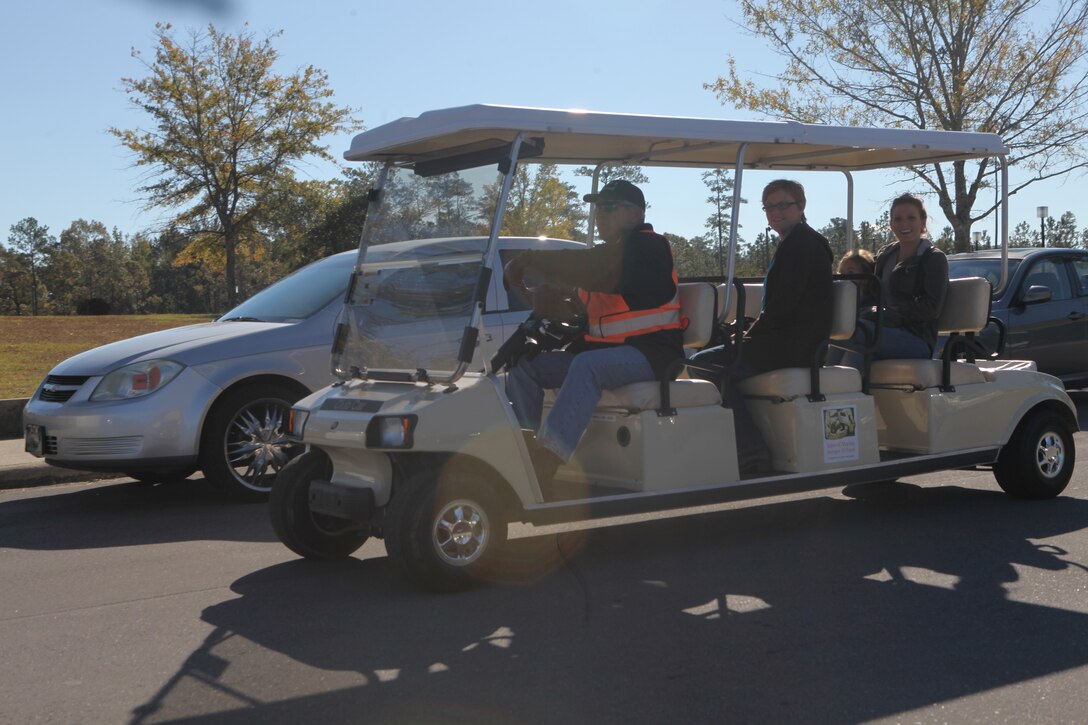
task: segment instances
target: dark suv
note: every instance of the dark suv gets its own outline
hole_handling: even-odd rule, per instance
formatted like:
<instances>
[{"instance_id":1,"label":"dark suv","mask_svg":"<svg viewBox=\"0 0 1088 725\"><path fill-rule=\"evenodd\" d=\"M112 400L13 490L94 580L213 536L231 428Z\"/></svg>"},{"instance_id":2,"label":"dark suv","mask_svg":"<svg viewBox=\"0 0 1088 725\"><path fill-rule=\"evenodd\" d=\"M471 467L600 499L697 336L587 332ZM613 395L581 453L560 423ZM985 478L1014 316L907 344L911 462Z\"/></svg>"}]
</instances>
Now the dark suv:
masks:
<instances>
[{"instance_id":1,"label":"dark suv","mask_svg":"<svg viewBox=\"0 0 1088 725\"><path fill-rule=\"evenodd\" d=\"M1088 386L1088 250L1061 248L1018 248L1009 250L1009 283L1003 292L993 298L992 314L1007 325L1007 338L1003 358L1034 360L1040 371L1061 378L1067 387ZM982 251L948 256L950 278L979 276L987 278L995 288L1000 276L1001 250ZM992 350L997 340L996 330L992 326L983 332L983 340Z\"/></svg>"}]
</instances>

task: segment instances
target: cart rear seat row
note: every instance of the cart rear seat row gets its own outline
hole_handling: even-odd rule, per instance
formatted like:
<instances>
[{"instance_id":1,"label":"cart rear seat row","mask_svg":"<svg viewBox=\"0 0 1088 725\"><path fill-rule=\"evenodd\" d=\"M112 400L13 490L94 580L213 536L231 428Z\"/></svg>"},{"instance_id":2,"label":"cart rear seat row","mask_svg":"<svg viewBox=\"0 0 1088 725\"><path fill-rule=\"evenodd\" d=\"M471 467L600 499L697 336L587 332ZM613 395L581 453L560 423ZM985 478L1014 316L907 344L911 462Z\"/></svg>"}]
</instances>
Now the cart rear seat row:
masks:
<instances>
[{"instance_id":1,"label":"cart rear seat row","mask_svg":"<svg viewBox=\"0 0 1088 725\"><path fill-rule=\"evenodd\" d=\"M953 388L958 385L975 384L994 380L993 373L984 370L974 363L953 361L950 354L939 360L909 359L875 361L871 366L870 383L873 388L906 387L916 390L932 388ZM951 348L955 340L962 336L977 334L986 326L990 315L991 289L989 282L981 277L950 280L944 306L938 320L939 335L950 337L946 347Z\"/></svg>"},{"instance_id":2,"label":"cart rear seat row","mask_svg":"<svg viewBox=\"0 0 1088 725\"><path fill-rule=\"evenodd\" d=\"M815 361L811 368L783 368L754 376L742 382L741 389L745 397L783 402L803 397L816 400L828 395L862 392L862 377L856 369L844 366L818 366ZM717 385L703 380L680 379L669 382L643 382L605 391L597 407L633 411L657 409L666 415L679 408L721 404ZM695 282L680 284L681 311L690 320L684 334L684 348L699 350L708 344L717 325L732 323L735 318L738 305L736 290L728 296L724 285ZM951 280L944 311L939 319L940 334L953 336L980 332L989 317L990 289L987 281L980 278ZM885 360L872 363L871 385L875 387L923 389L941 387L945 378L942 360ZM851 338L857 322L857 287L849 280L835 280L831 340L845 340ZM956 386L993 380L993 375L974 364L949 361L949 385ZM762 284L744 284L745 311L757 311L762 294ZM556 391L549 391L548 397L553 399Z\"/></svg>"},{"instance_id":3,"label":"cart rear seat row","mask_svg":"<svg viewBox=\"0 0 1088 725\"><path fill-rule=\"evenodd\" d=\"M987 382L995 379L992 372L972 362L957 362L947 355L945 360L902 359L875 361L870 367L870 386L875 387L907 387L917 390ZM861 391L861 376L852 368L841 366L824 366L819 371L819 389L812 385L812 371L805 368L785 368L758 375L743 381L742 391L745 396L789 400L797 397ZM981 277L950 280L946 301L938 321L939 334L953 340L978 333L986 326L990 312L991 289L988 281ZM831 341L850 339L857 322L856 286L848 280L835 280ZM744 284L746 301L761 300L762 284ZM731 300L721 319L726 324L731 323L736 313L736 302ZM723 284L719 289L719 296L724 294ZM744 309L754 309L750 302Z\"/></svg>"},{"instance_id":4,"label":"cart rear seat row","mask_svg":"<svg viewBox=\"0 0 1088 725\"><path fill-rule=\"evenodd\" d=\"M771 447L774 470L788 472L829 470L846 465L863 465L879 463L881 449L911 452L937 452L948 446L947 426L964 424L945 408L944 363L938 360L889 360L874 364L872 391L862 391L862 375L853 367L820 365L814 360L811 367L781 369L754 376L740 384L753 418ZM667 450L699 450L703 467L693 480L708 482L736 474L736 458L724 448L708 458L706 435L733 437L732 417L721 418L721 399L717 384L695 379L637 383L604 392L597 409L601 410L585 434L594 440L616 442L624 428L626 437L642 440L643 430L654 428ZM680 284L681 311L690 321L684 333L684 346L694 351L708 346L717 326L735 320L739 305L720 287L701 282ZM980 331L989 314L989 285L983 280L953 280L939 327L942 332L956 335ZM855 329L857 313L856 286L848 280L835 280L831 340L847 340ZM992 379L992 374L973 364L948 361L950 384L961 385ZM672 481L667 470L656 470L658 448L642 450L640 481ZM758 311L762 285L746 285L744 297L748 308ZM579 460L578 465L603 477L609 472L593 460ZM852 434L843 438L827 427L840 421ZM933 420L924 433L912 434L919 420ZM552 405L556 391L548 390L544 405ZM813 431L829 430L819 437Z\"/></svg>"}]
</instances>

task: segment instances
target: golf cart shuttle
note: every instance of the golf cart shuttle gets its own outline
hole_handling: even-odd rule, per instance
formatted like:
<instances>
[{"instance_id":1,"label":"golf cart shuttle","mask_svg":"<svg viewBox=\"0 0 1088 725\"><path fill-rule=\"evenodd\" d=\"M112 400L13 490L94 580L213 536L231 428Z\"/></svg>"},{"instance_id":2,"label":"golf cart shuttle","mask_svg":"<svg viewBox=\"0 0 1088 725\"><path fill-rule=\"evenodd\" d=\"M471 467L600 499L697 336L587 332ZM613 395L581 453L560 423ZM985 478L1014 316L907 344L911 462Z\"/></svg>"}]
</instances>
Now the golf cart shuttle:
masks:
<instances>
[{"instance_id":1,"label":"golf cart shuttle","mask_svg":"<svg viewBox=\"0 0 1088 725\"><path fill-rule=\"evenodd\" d=\"M742 476L738 469L732 409L723 407L716 384L690 379L641 383L606 392L571 461L550 482L538 482L522 432L505 392L505 375L490 362L503 341L491 338L482 321L491 277L503 273L499 242L519 166L529 163L594 168L591 192L608 164L733 170L734 179L732 226L722 280L680 284L685 346L692 352L708 345L716 328L738 329L745 316L757 316L761 285L733 280L738 212L745 170L769 170L804 181L804 171L840 171L847 177L846 219L851 230L854 176L859 172L974 159L993 159L1007 195L1006 146L993 134L835 127L805 124L664 117L477 105L436 111L398 120L355 136L345 159L382 164L361 239L358 260L338 323L331 363L339 382L298 402L292 411L290 435L311 448L278 476L270 501L273 525L282 542L301 556L317 559L348 557L371 536L383 537L391 560L413 580L432 589L457 589L491 573L503 559L508 522L552 523L668 509L874 481L946 469L991 466L1000 488L1019 498L1055 497L1067 486L1075 461L1076 410L1060 382L1025 363L984 358L973 338L989 321L990 283L980 278L952 281L939 327L951 339L941 360L883 360L868 366L864 376L853 368L822 365L822 355L808 367L779 369L744 380L741 389L773 454L773 472ZM406 199L430 199L418 220L445 238L490 233L441 256L368 261L367 247L396 233L405 217L396 204ZM850 338L857 320L856 286L848 279L836 279L831 341ZM419 335L390 337L387 322L407 312L419 325ZM522 329L544 337L564 322L531 317ZM1007 238L1007 204L1001 204L1002 238ZM469 369L480 346L485 369Z\"/></svg>"}]
</instances>

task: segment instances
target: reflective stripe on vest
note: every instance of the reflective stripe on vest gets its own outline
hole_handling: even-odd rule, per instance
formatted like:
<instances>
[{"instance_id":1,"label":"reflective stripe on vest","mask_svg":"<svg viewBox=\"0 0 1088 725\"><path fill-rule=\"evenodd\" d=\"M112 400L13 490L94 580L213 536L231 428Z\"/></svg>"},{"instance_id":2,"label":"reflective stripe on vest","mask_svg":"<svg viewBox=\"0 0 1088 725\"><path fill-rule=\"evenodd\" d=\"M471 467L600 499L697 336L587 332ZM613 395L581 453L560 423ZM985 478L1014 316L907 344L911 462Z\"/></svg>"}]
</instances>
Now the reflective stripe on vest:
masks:
<instances>
[{"instance_id":1,"label":"reflective stripe on vest","mask_svg":"<svg viewBox=\"0 0 1088 725\"><path fill-rule=\"evenodd\" d=\"M686 328L688 321L680 313L678 277L674 268L672 275L677 290L672 299L659 307L642 310L631 310L621 294L577 291L587 308L588 323L585 339L591 342L623 343L627 338L661 330Z\"/></svg>"}]
</instances>

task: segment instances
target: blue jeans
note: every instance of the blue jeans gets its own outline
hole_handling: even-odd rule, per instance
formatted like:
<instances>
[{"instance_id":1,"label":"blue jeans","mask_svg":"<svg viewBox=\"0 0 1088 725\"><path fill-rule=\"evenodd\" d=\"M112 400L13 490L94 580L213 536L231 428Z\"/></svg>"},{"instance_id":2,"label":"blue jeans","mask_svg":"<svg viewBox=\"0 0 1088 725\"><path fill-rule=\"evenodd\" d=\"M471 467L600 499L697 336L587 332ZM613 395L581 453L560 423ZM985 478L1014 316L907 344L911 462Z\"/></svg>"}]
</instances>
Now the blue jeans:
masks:
<instances>
[{"instance_id":1,"label":"blue jeans","mask_svg":"<svg viewBox=\"0 0 1088 725\"><path fill-rule=\"evenodd\" d=\"M587 351L576 354L565 351L542 352L531 360L522 359L507 375L507 394L522 427L538 430L537 442L563 459L568 462L586 428L603 391L634 383L655 380L655 375L646 357L632 346L622 345L616 347ZM558 396L545 423L541 426L544 390L559 388Z\"/></svg>"},{"instance_id":2,"label":"blue jeans","mask_svg":"<svg viewBox=\"0 0 1088 725\"><path fill-rule=\"evenodd\" d=\"M899 327L883 326L881 329L880 338L872 354L872 360L893 359L928 359L932 357L932 350L924 340L911 332ZM841 364L862 370L863 364L862 349L867 336L871 337L876 326L870 320L860 320L856 331L849 341L836 341L834 345L841 348L849 348L842 353L840 363L829 351L828 364Z\"/></svg>"}]
</instances>

